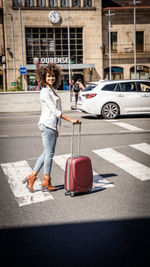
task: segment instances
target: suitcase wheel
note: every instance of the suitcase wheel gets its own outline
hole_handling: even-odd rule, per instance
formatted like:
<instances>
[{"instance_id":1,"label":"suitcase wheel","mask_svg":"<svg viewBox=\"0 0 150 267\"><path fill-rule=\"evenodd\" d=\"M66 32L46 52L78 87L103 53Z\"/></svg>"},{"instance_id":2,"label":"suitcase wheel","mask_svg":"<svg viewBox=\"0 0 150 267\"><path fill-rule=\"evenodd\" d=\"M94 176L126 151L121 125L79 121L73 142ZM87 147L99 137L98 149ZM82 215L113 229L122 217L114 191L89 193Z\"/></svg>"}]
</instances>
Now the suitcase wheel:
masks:
<instances>
[{"instance_id":1,"label":"suitcase wheel","mask_svg":"<svg viewBox=\"0 0 150 267\"><path fill-rule=\"evenodd\" d=\"M91 193L92 189L88 189L87 192L88 194Z\"/></svg>"},{"instance_id":2,"label":"suitcase wheel","mask_svg":"<svg viewBox=\"0 0 150 267\"><path fill-rule=\"evenodd\" d=\"M70 195L70 191L66 191L65 193L65 197L66 196Z\"/></svg>"},{"instance_id":3,"label":"suitcase wheel","mask_svg":"<svg viewBox=\"0 0 150 267\"><path fill-rule=\"evenodd\" d=\"M70 196L73 197L75 196L75 192L70 192Z\"/></svg>"}]
</instances>

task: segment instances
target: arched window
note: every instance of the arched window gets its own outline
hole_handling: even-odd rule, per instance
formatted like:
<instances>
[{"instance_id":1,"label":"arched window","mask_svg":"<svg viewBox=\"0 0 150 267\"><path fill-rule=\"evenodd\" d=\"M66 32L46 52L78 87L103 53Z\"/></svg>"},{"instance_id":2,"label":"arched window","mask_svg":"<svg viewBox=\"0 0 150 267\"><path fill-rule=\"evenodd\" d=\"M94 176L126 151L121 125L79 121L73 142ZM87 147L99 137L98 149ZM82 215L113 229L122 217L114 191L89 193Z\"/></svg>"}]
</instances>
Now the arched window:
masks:
<instances>
[{"instance_id":1,"label":"arched window","mask_svg":"<svg viewBox=\"0 0 150 267\"><path fill-rule=\"evenodd\" d=\"M118 80L123 79L123 68L115 66L114 67L112 66L111 68L112 80ZM105 79L108 79L109 77L109 68L105 68L104 71L104 75Z\"/></svg>"},{"instance_id":2,"label":"arched window","mask_svg":"<svg viewBox=\"0 0 150 267\"><path fill-rule=\"evenodd\" d=\"M139 79L149 79L150 74L149 70L150 71L149 67L141 65L137 65L136 68L136 78ZM130 70L130 77L131 79L135 79L135 76L134 67L131 67Z\"/></svg>"}]
</instances>

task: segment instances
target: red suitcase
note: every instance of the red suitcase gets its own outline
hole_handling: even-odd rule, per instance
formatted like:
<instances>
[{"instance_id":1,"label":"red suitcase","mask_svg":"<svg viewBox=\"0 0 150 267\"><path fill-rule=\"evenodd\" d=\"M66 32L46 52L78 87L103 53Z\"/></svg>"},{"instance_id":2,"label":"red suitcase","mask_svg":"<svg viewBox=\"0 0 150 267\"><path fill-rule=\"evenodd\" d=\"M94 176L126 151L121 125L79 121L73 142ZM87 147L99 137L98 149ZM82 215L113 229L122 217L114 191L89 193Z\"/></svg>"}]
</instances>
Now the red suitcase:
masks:
<instances>
[{"instance_id":1,"label":"red suitcase","mask_svg":"<svg viewBox=\"0 0 150 267\"><path fill-rule=\"evenodd\" d=\"M74 136L74 123L73 126L72 136L71 153L71 157L68 158L66 163L65 172L65 185L66 195L70 194L70 196L74 196L76 194L74 193L83 192L90 192L92 188L93 182L93 174L91 161L89 157L80 155L80 146L81 126L81 122L79 125L78 145L78 154L77 156L73 156L73 150L74 144L73 146Z\"/></svg>"}]
</instances>

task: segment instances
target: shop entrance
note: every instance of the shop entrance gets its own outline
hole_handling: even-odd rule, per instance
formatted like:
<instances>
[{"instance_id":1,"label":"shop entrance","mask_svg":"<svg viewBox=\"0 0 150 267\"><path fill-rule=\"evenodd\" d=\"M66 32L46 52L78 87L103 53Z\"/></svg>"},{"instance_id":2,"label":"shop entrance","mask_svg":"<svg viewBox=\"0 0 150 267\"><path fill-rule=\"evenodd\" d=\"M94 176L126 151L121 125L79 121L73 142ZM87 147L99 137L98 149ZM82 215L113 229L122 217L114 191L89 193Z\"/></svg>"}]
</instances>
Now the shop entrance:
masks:
<instances>
[{"instance_id":1,"label":"shop entrance","mask_svg":"<svg viewBox=\"0 0 150 267\"><path fill-rule=\"evenodd\" d=\"M38 89L38 83L36 77L35 71L32 72L31 70L31 72L27 74L27 82L28 90L31 91L37 91Z\"/></svg>"},{"instance_id":2,"label":"shop entrance","mask_svg":"<svg viewBox=\"0 0 150 267\"><path fill-rule=\"evenodd\" d=\"M141 65L137 66L136 75L136 79L149 79L150 74L149 69L149 67L143 66L139 66ZM134 68L133 66L130 70L130 77L131 79L135 79Z\"/></svg>"},{"instance_id":3,"label":"shop entrance","mask_svg":"<svg viewBox=\"0 0 150 267\"><path fill-rule=\"evenodd\" d=\"M111 67L111 71L112 73L111 74L112 80L118 80L123 79L123 68L119 67ZM109 79L109 68L105 68L104 73L104 77L105 79Z\"/></svg>"},{"instance_id":4,"label":"shop entrance","mask_svg":"<svg viewBox=\"0 0 150 267\"><path fill-rule=\"evenodd\" d=\"M63 79L62 84L59 88L59 90L69 90L69 74L68 70L63 70ZM79 78L82 79L83 84L84 83L84 79L83 70L71 70L71 79L74 84Z\"/></svg>"}]
</instances>

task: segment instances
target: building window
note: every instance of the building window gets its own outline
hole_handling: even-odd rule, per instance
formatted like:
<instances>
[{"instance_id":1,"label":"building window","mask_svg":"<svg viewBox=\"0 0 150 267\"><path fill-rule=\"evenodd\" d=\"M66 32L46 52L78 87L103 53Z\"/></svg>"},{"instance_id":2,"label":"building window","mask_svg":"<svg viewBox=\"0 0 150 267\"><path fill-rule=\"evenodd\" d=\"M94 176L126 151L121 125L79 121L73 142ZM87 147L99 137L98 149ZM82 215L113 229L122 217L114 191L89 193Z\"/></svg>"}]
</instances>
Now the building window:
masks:
<instances>
[{"instance_id":1,"label":"building window","mask_svg":"<svg viewBox=\"0 0 150 267\"><path fill-rule=\"evenodd\" d=\"M40 7L46 7L46 0L37 0L37 6Z\"/></svg>"},{"instance_id":2,"label":"building window","mask_svg":"<svg viewBox=\"0 0 150 267\"><path fill-rule=\"evenodd\" d=\"M150 68L146 66L138 65L137 64L136 73L136 79L148 79L150 78L149 75ZM135 75L134 68L133 66L130 70L130 77L131 79L135 79Z\"/></svg>"},{"instance_id":3,"label":"building window","mask_svg":"<svg viewBox=\"0 0 150 267\"><path fill-rule=\"evenodd\" d=\"M117 32L111 32L111 51L113 52L117 52Z\"/></svg>"},{"instance_id":4,"label":"building window","mask_svg":"<svg viewBox=\"0 0 150 267\"><path fill-rule=\"evenodd\" d=\"M61 6L64 7L69 7L69 0L61 0Z\"/></svg>"},{"instance_id":5,"label":"building window","mask_svg":"<svg viewBox=\"0 0 150 267\"><path fill-rule=\"evenodd\" d=\"M92 0L84 0L84 7L92 7Z\"/></svg>"},{"instance_id":6,"label":"building window","mask_svg":"<svg viewBox=\"0 0 150 267\"><path fill-rule=\"evenodd\" d=\"M80 0L72 0L72 6L75 7L80 7Z\"/></svg>"},{"instance_id":7,"label":"building window","mask_svg":"<svg viewBox=\"0 0 150 267\"><path fill-rule=\"evenodd\" d=\"M49 0L49 6L52 7L57 7L58 5L58 0Z\"/></svg>"},{"instance_id":8,"label":"building window","mask_svg":"<svg viewBox=\"0 0 150 267\"><path fill-rule=\"evenodd\" d=\"M31 7L35 6L34 5L34 0L25 0L25 6L28 7L30 6Z\"/></svg>"},{"instance_id":9,"label":"building window","mask_svg":"<svg viewBox=\"0 0 150 267\"><path fill-rule=\"evenodd\" d=\"M112 81L113 80L118 80L123 79L124 75L123 74L123 70L124 72L123 68L119 67L115 67L117 66L113 67L112 65L111 70ZM109 79L109 68L105 68L107 69L104 69L104 77L105 79Z\"/></svg>"},{"instance_id":10,"label":"building window","mask_svg":"<svg viewBox=\"0 0 150 267\"><path fill-rule=\"evenodd\" d=\"M142 31L137 31L136 34L136 51L139 52L143 52L144 48L144 32Z\"/></svg>"},{"instance_id":11,"label":"building window","mask_svg":"<svg viewBox=\"0 0 150 267\"><path fill-rule=\"evenodd\" d=\"M26 28L26 58L27 64L33 64L34 60L34 57L38 57L40 62L42 57L43 58L63 58L63 57L67 58L68 56L68 35L67 28ZM70 51L71 63L82 63L83 61L83 55L82 34L82 28L70 28Z\"/></svg>"},{"instance_id":12,"label":"building window","mask_svg":"<svg viewBox=\"0 0 150 267\"><path fill-rule=\"evenodd\" d=\"M13 0L13 6L19 6L18 0ZM20 6L22 6L22 2L21 1Z\"/></svg>"}]
</instances>

